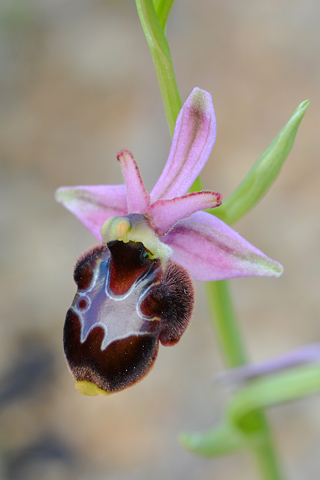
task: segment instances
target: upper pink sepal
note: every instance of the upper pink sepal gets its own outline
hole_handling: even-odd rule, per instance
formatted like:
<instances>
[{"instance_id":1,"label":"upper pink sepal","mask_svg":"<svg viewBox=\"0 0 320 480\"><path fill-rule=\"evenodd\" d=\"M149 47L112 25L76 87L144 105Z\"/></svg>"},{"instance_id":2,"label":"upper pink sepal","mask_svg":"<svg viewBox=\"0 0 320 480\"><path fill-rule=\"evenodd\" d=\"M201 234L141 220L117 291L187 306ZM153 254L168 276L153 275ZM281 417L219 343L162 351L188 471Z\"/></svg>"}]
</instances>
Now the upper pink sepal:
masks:
<instances>
[{"instance_id":1,"label":"upper pink sepal","mask_svg":"<svg viewBox=\"0 0 320 480\"><path fill-rule=\"evenodd\" d=\"M60 187L56 192L55 199L76 216L97 239L101 242L101 227L108 218L112 216L122 216L127 215L127 202L125 185L98 185L94 186Z\"/></svg>"},{"instance_id":2,"label":"upper pink sepal","mask_svg":"<svg viewBox=\"0 0 320 480\"><path fill-rule=\"evenodd\" d=\"M216 133L216 122L211 95L209 93L198 88L194 88L187 100L184 104L178 116L175 127L172 144L167 162L161 175L151 193L151 202L153 203L160 199L169 199L186 194L196 178L197 178L208 159L215 141Z\"/></svg>"},{"instance_id":3,"label":"upper pink sepal","mask_svg":"<svg viewBox=\"0 0 320 480\"><path fill-rule=\"evenodd\" d=\"M230 227L213 215L203 212L197 212L190 217L180 221L162 240L170 246L173 250L172 260L176 261L186 268L195 280L206 281L214 281L237 277L256 276L280 276L283 270L280 264L266 256L259 250L249 243Z\"/></svg>"},{"instance_id":4,"label":"upper pink sepal","mask_svg":"<svg viewBox=\"0 0 320 480\"><path fill-rule=\"evenodd\" d=\"M123 148L117 155L117 158L121 165L125 181L127 193L127 199L128 213L136 213L145 214L147 211L150 204L150 198L149 194L146 190L137 165L131 152Z\"/></svg>"},{"instance_id":5,"label":"upper pink sepal","mask_svg":"<svg viewBox=\"0 0 320 480\"><path fill-rule=\"evenodd\" d=\"M160 236L164 235L180 220L187 217L200 210L217 207L221 204L221 194L207 191L202 192L196 192L180 197L175 198L168 200L160 200L150 206L149 213L153 226Z\"/></svg>"}]
</instances>

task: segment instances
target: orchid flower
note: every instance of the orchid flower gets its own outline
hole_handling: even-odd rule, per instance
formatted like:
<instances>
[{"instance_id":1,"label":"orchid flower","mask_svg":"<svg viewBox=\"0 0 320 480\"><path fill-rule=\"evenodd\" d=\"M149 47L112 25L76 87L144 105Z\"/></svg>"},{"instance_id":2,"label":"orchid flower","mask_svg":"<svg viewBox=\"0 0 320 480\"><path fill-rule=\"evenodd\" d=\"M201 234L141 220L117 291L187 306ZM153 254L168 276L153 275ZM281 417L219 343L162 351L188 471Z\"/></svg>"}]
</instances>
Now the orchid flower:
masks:
<instances>
[{"instance_id":1,"label":"orchid flower","mask_svg":"<svg viewBox=\"0 0 320 480\"><path fill-rule=\"evenodd\" d=\"M76 387L82 394L94 395L121 390L135 383L148 373L156 358L159 344L170 345L177 343L189 323L193 306L193 289L190 275L194 280L209 281L248 276L280 276L282 267L246 241L230 227L213 215L202 211L221 205L221 194L208 191L187 193L209 158L216 136L216 124L211 95L196 87L183 106L177 119L169 156L163 171L150 194L146 191L137 165L129 150L121 150L117 157L123 172L125 185L109 185L62 187L57 190L56 199L75 215L101 243L83 255L75 267L74 277L78 290L71 307L68 311L64 329L64 349L69 366L76 380Z\"/></svg>"}]
</instances>

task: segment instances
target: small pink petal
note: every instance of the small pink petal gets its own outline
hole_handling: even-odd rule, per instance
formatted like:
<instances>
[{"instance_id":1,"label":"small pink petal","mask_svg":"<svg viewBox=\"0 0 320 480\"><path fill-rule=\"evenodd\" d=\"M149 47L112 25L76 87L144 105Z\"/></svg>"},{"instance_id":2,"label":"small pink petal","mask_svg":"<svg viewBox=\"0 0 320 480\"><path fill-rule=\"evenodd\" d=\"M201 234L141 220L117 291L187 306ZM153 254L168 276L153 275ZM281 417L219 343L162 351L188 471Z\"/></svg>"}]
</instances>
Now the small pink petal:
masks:
<instances>
[{"instance_id":1,"label":"small pink petal","mask_svg":"<svg viewBox=\"0 0 320 480\"><path fill-rule=\"evenodd\" d=\"M237 277L256 276L280 276L283 270L280 264L266 256L260 251L249 243L230 227L213 215L205 212L197 212L190 217L179 222L172 229L162 240L173 248L172 260L178 262L188 270L195 280L206 281L213 281Z\"/></svg>"},{"instance_id":2,"label":"small pink petal","mask_svg":"<svg viewBox=\"0 0 320 480\"><path fill-rule=\"evenodd\" d=\"M101 185L89 186L61 187L56 191L55 199L75 215L96 238L101 242L101 237L100 228L109 217L114 216L122 216L127 215L127 202L125 185L111 185L109 186Z\"/></svg>"},{"instance_id":3,"label":"small pink petal","mask_svg":"<svg viewBox=\"0 0 320 480\"><path fill-rule=\"evenodd\" d=\"M200 210L217 207L221 204L221 194L207 191L196 192L180 197L175 198L168 200L160 200L153 204L149 209L149 213L151 217L153 226L157 231L160 236L164 235L180 220L187 217Z\"/></svg>"},{"instance_id":4,"label":"small pink petal","mask_svg":"<svg viewBox=\"0 0 320 480\"><path fill-rule=\"evenodd\" d=\"M127 193L128 214L135 213L145 214L147 211L150 204L150 198L149 194L146 190L137 165L131 153L128 150L124 149L118 153L117 158L121 165L125 181Z\"/></svg>"},{"instance_id":5,"label":"small pink petal","mask_svg":"<svg viewBox=\"0 0 320 480\"><path fill-rule=\"evenodd\" d=\"M196 87L191 93L181 110L177 119L172 144L167 162L161 175L151 193L151 202L153 203L160 199L171 199L186 194L206 163L213 147L216 135L216 123L213 105L211 95L207 92Z\"/></svg>"}]
</instances>

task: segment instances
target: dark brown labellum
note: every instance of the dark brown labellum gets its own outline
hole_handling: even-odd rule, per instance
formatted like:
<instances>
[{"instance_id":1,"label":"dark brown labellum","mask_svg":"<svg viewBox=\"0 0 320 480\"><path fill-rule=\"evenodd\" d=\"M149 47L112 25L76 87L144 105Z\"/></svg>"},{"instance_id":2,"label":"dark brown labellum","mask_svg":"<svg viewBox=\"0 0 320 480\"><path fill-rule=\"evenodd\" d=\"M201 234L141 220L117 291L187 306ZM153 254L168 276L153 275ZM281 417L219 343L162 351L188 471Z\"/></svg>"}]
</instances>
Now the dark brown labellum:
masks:
<instances>
[{"instance_id":1,"label":"dark brown labellum","mask_svg":"<svg viewBox=\"0 0 320 480\"><path fill-rule=\"evenodd\" d=\"M152 259L142 243L114 241L106 245L98 245L81 256L75 268L74 277L78 289L72 304L67 313L64 329L64 348L66 357L73 375L78 382L89 382L105 392L113 392L121 390L135 383L145 376L151 368L157 355L159 340L165 345L173 345L178 341L189 323L193 306L193 287L188 274L181 266L171 261L167 262L164 269L159 259Z\"/></svg>"}]
</instances>

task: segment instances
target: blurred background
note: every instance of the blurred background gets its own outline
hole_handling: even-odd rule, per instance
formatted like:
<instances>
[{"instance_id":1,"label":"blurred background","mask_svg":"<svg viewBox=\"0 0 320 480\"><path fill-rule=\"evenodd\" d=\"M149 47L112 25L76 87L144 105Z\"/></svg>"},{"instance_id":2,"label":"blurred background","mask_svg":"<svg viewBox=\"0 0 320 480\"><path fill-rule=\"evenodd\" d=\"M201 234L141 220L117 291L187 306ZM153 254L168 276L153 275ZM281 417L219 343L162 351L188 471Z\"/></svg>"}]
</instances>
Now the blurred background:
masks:
<instances>
[{"instance_id":1,"label":"blurred background","mask_svg":"<svg viewBox=\"0 0 320 480\"><path fill-rule=\"evenodd\" d=\"M228 395L211 380L224 367L209 320L203 286L197 284L196 310L191 325L176 348L161 348L153 371L138 385L108 398L88 398L77 393L63 356L62 337L63 319L75 293L72 275L76 257L96 242L80 223L53 200L57 186L78 184L123 183L115 153L128 147L136 157L147 187L151 189L164 165L170 148L170 139L152 62L132 0L2 0L0 7L0 137L0 220L1 224L0 323L0 480L103 480L193 479L204 480L255 479L259 478L249 456L242 454L211 460L199 458L183 450L176 438L181 431L206 429L220 421ZM202 176L205 188L219 191L226 198L289 118L297 105L308 97L312 101L296 137L295 145L275 184L264 200L235 227L246 239L283 264L286 272L280 279L251 278L233 280L231 284L243 334L252 362L262 361L309 343L320 342L319 250L320 236L319 206L320 200L319 128L320 124L320 3L313 0L252 1L213 0L176 0L166 29L183 101L196 85L212 92L217 118L217 142ZM289 480L318 480L320 469L320 395L267 411Z\"/></svg>"}]
</instances>

